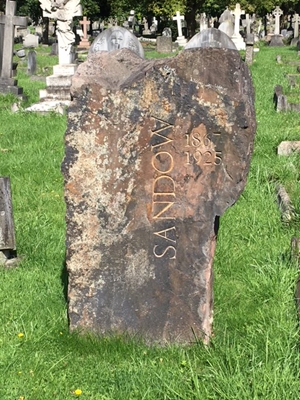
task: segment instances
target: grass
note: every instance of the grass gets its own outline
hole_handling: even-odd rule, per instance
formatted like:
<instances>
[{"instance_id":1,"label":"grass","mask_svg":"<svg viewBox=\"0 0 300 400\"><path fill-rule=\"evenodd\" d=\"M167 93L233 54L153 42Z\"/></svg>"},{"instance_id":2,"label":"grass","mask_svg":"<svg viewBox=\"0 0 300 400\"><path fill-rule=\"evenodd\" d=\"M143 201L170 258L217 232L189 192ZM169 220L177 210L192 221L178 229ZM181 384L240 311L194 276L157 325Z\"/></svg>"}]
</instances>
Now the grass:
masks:
<instances>
[{"instance_id":1,"label":"grass","mask_svg":"<svg viewBox=\"0 0 300 400\"><path fill-rule=\"evenodd\" d=\"M295 282L298 274L297 267L289 258L291 236L300 236L297 219L289 224L282 224L276 201L275 186L279 182L287 187L298 216L300 215L299 170L300 156L280 157L276 156L276 148L282 140L295 140L299 138L300 114L292 113L281 114L276 112L272 101L274 85L285 83L290 64L276 64L276 55L281 54L283 59L297 60L296 48L270 48L262 46L251 69L256 92L257 132L253 157L246 189L234 207L230 208L222 218L214 264L215 276L214 336L210 346L206 347L199 343L190 347L146 347L138 338L81 336L68 333L68 325L64 275L65 235L63 185L60 167L63 156L63 137L66 126L66 117L54 114L46 115L22 112L11 114L10 107L15 100L13 96L0 96L0 175L9 175L11 180L18 254L25 256L17 269L0 269L1 288L0 297L0 399L9 400L73 399L77 397L95 400L180 400L283 400L295 400L299 398L300 383L299 328L294 298ZM19 82L28 96L28 104L37 100L40 82L31 82L24 71L19 70ZM39 54L39 62L45 58Z\"/></svg>"}]
</instances>

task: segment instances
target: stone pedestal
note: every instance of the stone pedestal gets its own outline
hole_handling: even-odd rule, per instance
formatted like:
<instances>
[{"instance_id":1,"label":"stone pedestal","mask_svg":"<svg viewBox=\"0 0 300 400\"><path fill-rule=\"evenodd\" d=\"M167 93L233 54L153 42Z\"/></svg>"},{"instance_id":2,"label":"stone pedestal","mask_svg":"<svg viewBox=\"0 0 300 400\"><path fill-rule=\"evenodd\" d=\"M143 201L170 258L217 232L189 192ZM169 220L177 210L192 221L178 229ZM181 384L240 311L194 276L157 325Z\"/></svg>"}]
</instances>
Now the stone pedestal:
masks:
<instances>
[{"instance_id":1,"label":"stone pedestal","mask_svg":"<svg viewBox=\"0 0 300 400\"><path fill-rule=\"evenodd\" d=\"M64 65L57 65L53 67L53 75L47 77L46 82L47 88L40 90L40 101L57 100L64 100L71 101L70 90L72 78L78 66L77 64L66 64Z\"/></svg>"},{"instance_id":2,"label":"stone pedestal","mask_svg":"<svg viewBox=\"0 0 300 400\"><path fill-rule=\"evenodd\" d=\"M180 45L178 46L182 46L182 47L186 45L187 41L188 40L184 37L186 36L178 36L176 40L176 42Z\"/></svg>"},{"instance_id":3,"label":"stone pedestal","mask_svg":"<svg viewBox=\"0 0 300 400\"><path fill-rule=\"evenodd\" d=\"M269 45L270 46L284 46L283 39L283 35L277 34L273 34L275 35L272 35Z\"/></svg>"},{"instance_id":4,"label":"stone pedestal","mask_svg":"<svg viewBox=\"0 0 300 400\"><path fill-rule=\"evenodd\" d=\"M234 34L231 38L231 39L235 45L238 50L244 50L246 49L246 45L243 38L240 34Z\"/></svg>"}]
</instances>

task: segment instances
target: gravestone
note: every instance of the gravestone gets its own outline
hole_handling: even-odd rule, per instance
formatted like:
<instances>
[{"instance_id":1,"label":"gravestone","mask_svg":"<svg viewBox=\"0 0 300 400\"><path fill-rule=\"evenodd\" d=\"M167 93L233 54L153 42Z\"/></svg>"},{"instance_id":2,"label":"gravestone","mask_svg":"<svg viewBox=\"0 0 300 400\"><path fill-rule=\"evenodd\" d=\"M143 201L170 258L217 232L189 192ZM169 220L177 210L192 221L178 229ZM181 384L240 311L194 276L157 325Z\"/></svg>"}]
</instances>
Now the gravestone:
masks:
<instances>
[{"instance_id":1,"label":"gravestone","mask_svg":"<svg viewBox=\"0 0 300 400\"><path fill-rule=\"evenodd\" d=\"M43 11L43 16L52 19L56 19L56 34L58 42L58 48L59 64L64 66L69 64L73 65L74 59L73 43L75 42L75 35L72 28L72 23L75 16L82 16L82 9L80 4L80 0L70 0L66 1L54 2L54 4L48 0L39 0L40 6ZM71 66L70 70L74 69Z\"/></svg>"},{"instance_id":2,"label":"gravestone","mask_svg":"<svg viewBox=\"0 0 300 400\"><path fill-rule=\"evenodd\" d=\"M254 42L254 35L252 34L247 34L246 41L246 50L245 61L247 64L248 65L252 65L253 61Z\"/></svg>"},{"instance_id":3,"label":"gravestone","mask_svg":"<svg viewBox=\"0 0 300 400\"><path fill-rule=\"evenodd\" d=\"M151 31L149 29L149 25L146 17L143 17L143 27L142 34L145 35L150 35L151 33Z\"/></svg>"},{"instance_id":4,"label":"gravestone","mask_svg":"<svg viewBox=\"0 0 300 400\"><path fill-rule=\"evenodd\" d=\"M8 261L16 256L16 246L13 215L10 182L9 177L0 177L0 265L7 264Z\"/></svg>"},{"instance_id":5,"label":"gravestone","mask_svg":"<svg viewBox=\"0 0 300 400\"><path fill-rule=\"evenodd\" d=\"M293 16L292 20L294 29L294 37L291 42L292 47L293 46L296 46L299 39L299 25L300 21L299 14L295 13Z\"/></svg>"},{"instance_id":6,"label":"gravestone","mask_svg":"<svg viewBox=\"0 0 300 400\"><path fill-rule=\"evenodd\" d=\"M173 21L176 21L177 25L178 36L177 37L176 41L180 46L184 46L187 42L186 38L183 36L182 29L182 21L184 20L184 16L181 16L179 11L177 11L175 17L173 17Z\"/></svg>"},{"instance_id":7,"label":"gravestone","mask_svg":"<svg viewBox=\"0 0 300 400\"><path fill-rule=\"evenodd\" d=\"M227 7L226 9L221 15L219 19L219 24L218 29L224 33L231 38L233 36L234 30L234 18L230 11L229 11Z\"/></svg>"},{"instance_id":8,"label":"gravestone","mask_svg":"<svg viewBox=\"0 0 300 400\"><path fill-rule=\"evenodd\" d=\"M50 56L57 56L58 54L58 43L54 43L51 45L51 49Z\"/></svg>"},{"instance_id":9,"label":"gravestone","mask_svg":"<svg viewBox=\"0 0 300 400\"><path fill-rule=\"evenodd\" d=\"M236 46L230 38L225 34L218 29L214 28L208 28L210 29L203 30L197 34L189 41L185 47L186 50L194 48L203 47L221 48L226 49L237 50Z\"/></svg>"},{"instance_id":10,"label":"gravestone","mask_svg":"<svg viewBox=\"0 0 300 400\"><path fill-rule=\"evenodd\" d=\"M30 75L35 75L36 73L37 68L37 64L36 51L32 50L28 52L28 60L27 73Z\"/></svg>"},{"instance_id":11,"label":"gravestone","mask_svg":"<svg viewBox=\"0 0 300 400\"><path fill-rule=\"evenodd\" d=\"M159 53L171 53L172 51L172 37L164 35L160 36L159 35L156 39L156 51Z\"/></svg>"},{"instance_id":12,"label":"gravestone","mask_svg":"<svg viewBox=\"0 0 300 400\"><path fill-rule=\"evenodd\" d=\"M31 34L29 34L24 37L23 38L23 47L26 48L35 48L39 46L39 37L35 35Z\"/></svg>"},{"instance_id":13,"label":"gravestone","mask_svg":"<svg viewBox=\"0 0 300 400\"><path fill-rule=\"evenodd\" d=\"M231 38L238 50L244 50L246 46L245 47L245 43L239 31L240 29L240 23L241 15L245 14L245 13L241 8L239 3L237 3L235 8L233 12L235 18L234 29L234 33Z\"/></svg>"},{"instance_id":14,"label":"gravestone","mask_svg":"<svg viewBox=\"0 0 300 400\"><path fill-rule=\"evenodd\" d=\"M109 28L102 32L96 37L91 46L89 52L90 54L95 52L104 51L109 51L116 50L122 48L127 48L144 58L144 51L142 46L138 39L128 30L125 28L117 26Z\"/></svg>"},{"instance_id":15,"label":"gravestone","mask_svg":"<svg viewBox=\"0 0 300 400\"><path fill-rule=\"evenodd\" d=\"M82 37L80 42L79 43L79 47L88 48L90 47L90 43L89 43L87 31L87 27L90 26L90 21L88 21L86 16L84 16L82 21L80 21L80 23L83 27L83 37Z\"/></svg>"},{"instance_id":16,"label":"gravestone","mask_svg":"<svg viewBox=\"0 0 300 400\"><path fill-rule=\"evenodd\" d=\"M255 128L254 92L248 67L242 60L237 50L207 47L182 50L175 58L145 60L127 49L90 54L87 60L79 66L72 82L73 101L68 110L68 126L65 136L65 155L62 167L64 178L67 213L67 248L66 263L69 276L68 297L70 329L88 330L104 334L127 332L141 336L150 342L190 343L200 336L207 343L211 335L212 313L212 268L219 218L237 199L244 188L252 152Z\"/></svg>"},{"instance_id":17,"label":"gravestone","mask_svg":"<svg viewBox=\"0 0 300 400\"><path fill-rule=\"evenodd\" d=\"M27 17L19 17L15 16L16 6L16 2L14 1L6 0L6 4L5 15L0 15L0 24L2 27L1 31L2 43L0 47L1 52L0 55L0 93L7 93L11 92L17 95L22 95L23 89L17 86L17 81L12 76L13 55L14 37L14 28L16 25L23 26L27 26Z\"/></svg>"},{"instance_id":18,"label":"gravestone","mask_svg":"<svg viewBox=\"0 0 300 400\"><path fill-rule=\"evenodd\" d=\"M275 19L275 25L274 34L271 38L271 40L269 44L271 46L283 46L284 44L282 40L282 35L280 35L280 18L283 13L283 12L277 5L276 7L272 14L274 15Z\"/></svg>"}]
</instances>

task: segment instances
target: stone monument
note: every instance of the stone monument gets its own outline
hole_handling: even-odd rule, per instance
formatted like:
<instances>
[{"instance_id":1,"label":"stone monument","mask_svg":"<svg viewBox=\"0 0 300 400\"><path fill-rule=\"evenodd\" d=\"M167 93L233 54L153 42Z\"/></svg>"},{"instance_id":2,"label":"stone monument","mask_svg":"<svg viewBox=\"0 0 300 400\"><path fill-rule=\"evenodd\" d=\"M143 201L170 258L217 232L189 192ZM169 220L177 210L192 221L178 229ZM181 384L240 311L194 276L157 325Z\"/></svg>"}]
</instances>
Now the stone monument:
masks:
<instances>
[{"instance_id":1,"label":"stone monument","mask_svg":"<svg viewBox=\"0 0 300 400\"><path fill-rule=\"evenodd\" d=\"M13 214L11 193L10 178L8 177L0 177L0 265L9 266L13 264L17 261L16 254L16 244L15 235Z\"/></svg>"},{"instance_id":2,"label":"stone monument","mask_svg":"<svg viewBox=\"0 0 300 400\"><path fill-rule=\"evenodd\" d=\"M71 330L90 331L106 334L126 332L140 336L149 342L191 343L199 336L207 343L212 333L213 274L212 266L220 215L237 200L245 185L251 157L256 126L254 104L254 92L248 67L235 49L201 47L200 40L197 47L182 51L174 58L145 60L126 48L89 54L87 61L80 65L73 78L71 91L74 99L68 110L68 125L65 137L65 155L62 165L65 187L67 234L66 264L69 276L68 297L68 311Z\"/></svg>"},{"instance_id":3,"label":"stone monument","mask_svg":"<svg viewBox=\"0 0 300 400\"><path fill-rule=\"evenodd\" d=\"M122 48L127 48L129 49L143 58L144 56L144 51L142 46L138 39L128 30L123 27L115 26L110 28L109 28L102 32L96 37L91 46L89 52L91 54L96 52L105 51L109 51L116 50Z\"/></svg>"},{"instance_id":4,"label":"stone monument","mask_svg":"<svg viewBox=\"0 0 300 400\"><path fill-rule=\"evenodd\" d=\"M90 26L90 21L88 21L86 16L84 16L82 21L80 21L80 23L83 27L83 37L82 37L80 42L79 43L79 47L84 48L89 48L90 46L89 39L88 41L87 27Z\"/></svg>"},{"instance_id":5,"label":"stone monument","mask_svg":"<svg viewBox=\"0 0 300 400\"><path fill-rule=\"evenodd\" d=\"M21 17L15 16L16 6L16 2L14 1L6 0L6 4L5 15L0 15L1 36L0 39L1 44L0 47L0 93L8 93L10 92L16 95L22 95L23 89L17 86L17 81L13 77L13 57L14 35L15 26L27 26L27 17Z\"/></svg>"},{"instance_id":6,"label":"stone monument","mask_svg":"<svg viewBox=\"0 0 300 400\"><path fill-rule=\"evenodd\" d=\"M280 33L280 17L283 13L283 12L277 5L276 7L272 14L274 15L275 19L275 26L274 33L271 38L271 40L269 44L271 46L283 46L284 44L282 38L283 40L283 36Z\"/></svg>"},{"instance_id":7,"label":"stone monument","mask_svg":"<svg viewBox=\"0 0 300 400\"><path fill-rule=\"evenodd\" d=\"M179 45L180 46L184 46L187 42L186 38L183 35L182 30L182 26L181 21L185 20L184 19L184 16L181 16L179 10L178 12L177 10L175 18L174 16L173 19L177 24L178 36L176 40L176 41Z\"/></svg>"},{"instance_id":8,"label":"stone monument","mask_svg":"<svg viewBox=\"0 0 300 400\"><path fill-rule=\"evenodd\" d=\"M40 103L35 104L26 109L29 111L42 111L40 112L61 110L63 106L67 106L71 99L70 92L71 80L73 75L77 68L77 65L74 60L75 55L73 51L73 44L75 40L75 35L72 29L72 23L73 17L82 15L80 0L59 0L55 1L47 0L39 0L43 12L43 16L56 19L56 32L58 43L58 54L59 64L53 67L53 75L46 77L46 89L40 90Z\"/></svg>"},{"instance_id":9,"label":"stone monument","mask_svg":"<svg viewBox=\"0 0 300 400\"><path fill-rule=\"evenodd\" d=\"M245 50L246 46L244 41L242 37L239 32L240 25L240 21L241 15L245 14L245 13L241 8L239 3L237 3L235 8L233 12L235 18L234 29L234 33L231 38L238 50Z\"/></svg>"}]
</instances>

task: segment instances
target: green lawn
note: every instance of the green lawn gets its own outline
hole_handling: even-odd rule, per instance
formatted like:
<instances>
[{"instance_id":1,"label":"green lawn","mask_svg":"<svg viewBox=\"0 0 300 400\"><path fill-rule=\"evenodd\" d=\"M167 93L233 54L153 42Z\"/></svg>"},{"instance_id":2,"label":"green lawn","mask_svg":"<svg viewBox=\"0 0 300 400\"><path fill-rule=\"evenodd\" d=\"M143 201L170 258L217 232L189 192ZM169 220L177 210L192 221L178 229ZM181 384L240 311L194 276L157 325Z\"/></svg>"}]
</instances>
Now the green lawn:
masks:
<instances>
[{"instance_id":1,"label":"green lawn","mask_svg":"<svg viewBox=\"0 0 300 400\"><path fill-rule=\"evenodd\" d=\"M269 48L262 45L251 68L256 91L257 133L252 163L246 189L236 204L222 216L214 265L215 276L214 336L208 348L200 343L190 347L147 347L133 337L82 337L68 332L65 278L64 270L65 236L63 185L60 167L63 156L63 137L66 126L66 117L54 114L44 115L22 112L14 114L9 109L14 100L12 96L0 96L0 174L11 179L18 254L25 257L18 268L8 269L1 268L0 317L0 400L90 399L97 400L212 400L297 400L300 396L299 326L294 296L297 267L290 259L290 241L293 236L300 236L298 218L300 214L300 156L280 157L276 156L276 148L282 140L300 140L300 114L293 113L279 114L273 108L273 89L277 83L288 89L285 73L292 73L297 68L286 63L278 64L275 57L282 54L282 60L297 60L296 48ZM289 224L283 223L276 201L275 186L281 182L289 192L296 211L296 219ZM31 82L23 69L19 70L19 82L29 97L27 105L37 100L41 82ZM48 55L39 55L39 60Z\"/></svg>"}]
</instances>

